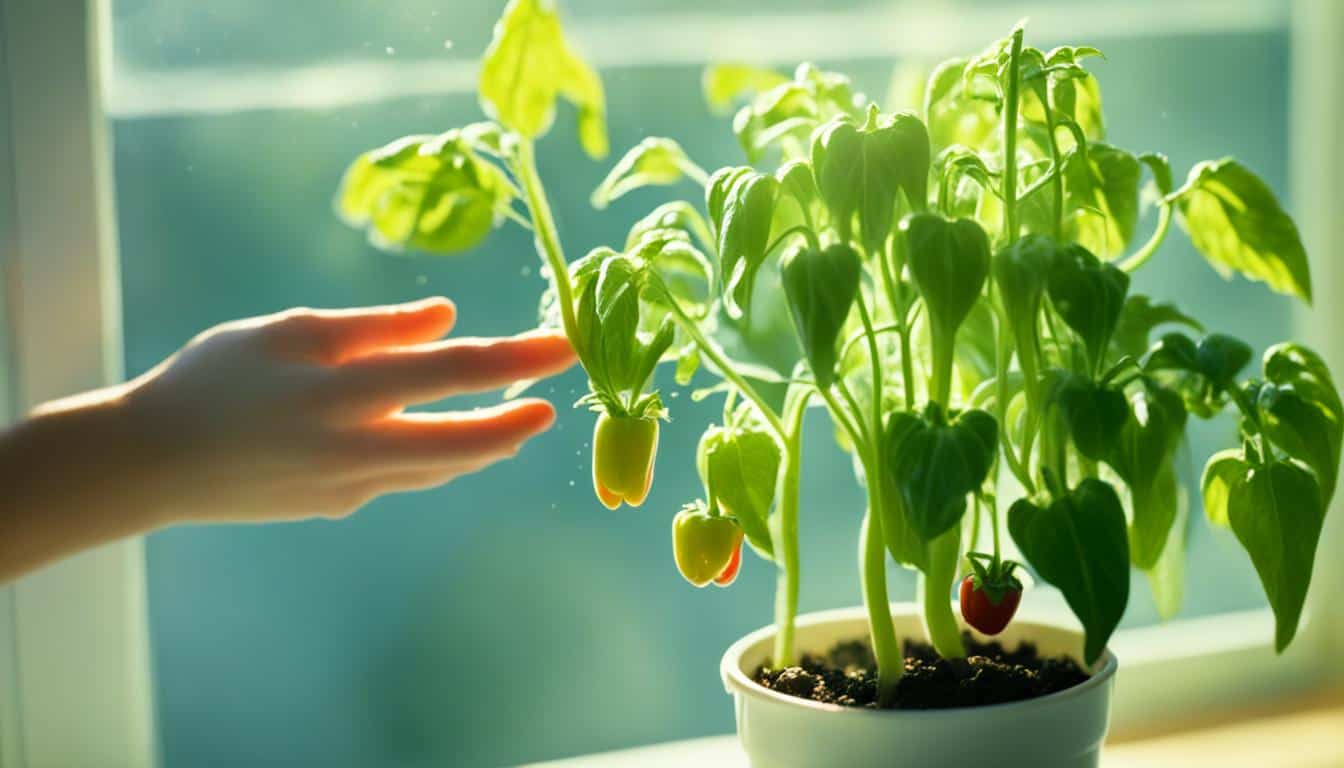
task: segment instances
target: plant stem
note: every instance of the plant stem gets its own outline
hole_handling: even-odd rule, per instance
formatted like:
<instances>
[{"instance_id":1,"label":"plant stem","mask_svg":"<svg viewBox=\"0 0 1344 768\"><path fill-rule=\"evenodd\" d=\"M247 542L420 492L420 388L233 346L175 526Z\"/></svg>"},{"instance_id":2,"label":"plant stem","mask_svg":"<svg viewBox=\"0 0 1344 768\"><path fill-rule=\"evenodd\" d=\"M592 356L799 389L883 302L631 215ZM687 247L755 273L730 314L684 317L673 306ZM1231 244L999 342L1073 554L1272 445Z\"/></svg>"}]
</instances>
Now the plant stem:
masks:
<instances>
[{"instance_id":1,"label":"plant stem","mask_svg":"<svg viewBox=\"0 0 1344 768\"><path fill-rule=\"evenodd\" d=\"M860 539L860 562L863 598L868 617L870 635L878 671L878 702L885 702L889 699L904 671L904 658L894 629L886 583L886 550L881 532L880 509L880 479L872 467L868 467L866 480L869 496L869 509L861 526Z\"/></svg>"},{"instance_id":2,"label":"plant stem","mask_svg":"<svg viewBox=\"0 0 1344 768\"><path fill-rule=\"evenodd\" d=\"M778 563L775 609L776 632L773 656L774 667L780 668L795 664L794 640L799 588L799 568L798 515L801 460L801 441L804 417L810 392L800 387L794 397L786 403L785 412L787 428L779 510Z\"/></svg>"},{"instance_id":3,"label":"plant stem","mask_svg":"<svg viewBox=\"0 0 1344 768\"><path fill-rule=\"evenodd\" d=\"M714 364L724 378L730 382L744 396L753 402L761 413L771 431L783 443L787 443L788 435L778 415L748 381L735 371L717 345L703 335L698 326L682 309L674 299L669 303L674 318L707 358Z\"/></svg>"},{"instance_id":4,"label":"plant stem","mask_svg":"<svg viewBox=\"0 0 1344 768\"><path fill-rule=\"evenodd\" d=\"M1020 73L1020 63L1023 40L1023 31L1020 26L1014 30L1011 49L1007 84L1005 90L1004 119L1004 152L1003 183L1004 235L1008 243L1016 242L1018 234L1016 187L1017 183L1017 126L1019 107Z\"/></svg>"},{"instance_id":5,"label":"plant stem","mask_svg":"<svg viewBox=\"0 0 1344 768\"><path fill-rule=\"evenodd\" d=\"M1164 240L1168 232L1172 217L1172 202L1159 202L1159 218L1154 233L1150 238L1139 250L1119 264L1119 268L1127 273L1132 273L1142 266L1152 257Z\"/></svg>"},{"instance_id":6,"label":"plant stem","mask_svg":"<svg viewBox=\"0 0 1344 768\"><path fill-rule=\"evenodd\" d=\"M1052 184L1053 210L1053 233L1056 241L1063 241L1063 216L1064 212L1063 193L1063 171L1057 139L1055 135L1056 125L1054 120L1052 88L1047 85L1047 103L1043 105L1046 118L1049 148L1051 154L1052 166L1056 171Z\"/></svg>"},{"instance_id":7,"label":"plant stem","mask_svg":"<svg viewBox=\"0 0 1344 768\"><path fill-rule=\"evenodd\" d=\"M964 658L965 652L958 624L952 611L950 588L956 575L960 548L960 526L956 525L928 543L928 568L919 575L919 598L927 637L941 657L945 659Z\"/></svg>"},{"instance_id":8,"label":"plant stem","mask_svg":"<svg viewBox=\"0 0 1344 768\"><path fill-rule=\"evenodd\" d=\"M556 290L557 302L560 308L563 329L570 340L578 338L578 329L576 320L572 285L569 278L568 265L560 243L554 221L535 162L533 141L519 136L516 175L522 183L530 216L534 229L534 244L544 263L549 267Z\"/></svg>"}]
</instances>

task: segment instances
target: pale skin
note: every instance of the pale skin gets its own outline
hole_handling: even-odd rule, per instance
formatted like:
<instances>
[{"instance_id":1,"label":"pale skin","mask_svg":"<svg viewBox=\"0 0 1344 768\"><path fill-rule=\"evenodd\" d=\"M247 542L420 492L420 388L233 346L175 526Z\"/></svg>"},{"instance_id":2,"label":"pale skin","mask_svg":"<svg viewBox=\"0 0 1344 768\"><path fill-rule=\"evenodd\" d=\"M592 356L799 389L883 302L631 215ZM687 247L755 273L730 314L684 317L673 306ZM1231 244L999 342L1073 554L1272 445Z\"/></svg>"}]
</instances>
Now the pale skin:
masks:
<instances>
[{"instance_id":1,"label":"pale skin","mask_svg":"<svg viewBox=\"0 0 1344 768\"><path fill-rule=\"evenodd\" d=\"M468 392L487 391L564 371L576 358L562 333L540 330L504 338L440 340L454 324L456 307L444 298L409 304L353 310L297 310L220 325L201 334L163 363L125 384L47 403L0 435L0 584L78 551L174 524L201 522L256 522L346 517L380 494L432 488L516 454L523 442L551 426L556 412L546 400L520 399L480 410L407 413L404 408Z\"/></svg>"}]
</instances>

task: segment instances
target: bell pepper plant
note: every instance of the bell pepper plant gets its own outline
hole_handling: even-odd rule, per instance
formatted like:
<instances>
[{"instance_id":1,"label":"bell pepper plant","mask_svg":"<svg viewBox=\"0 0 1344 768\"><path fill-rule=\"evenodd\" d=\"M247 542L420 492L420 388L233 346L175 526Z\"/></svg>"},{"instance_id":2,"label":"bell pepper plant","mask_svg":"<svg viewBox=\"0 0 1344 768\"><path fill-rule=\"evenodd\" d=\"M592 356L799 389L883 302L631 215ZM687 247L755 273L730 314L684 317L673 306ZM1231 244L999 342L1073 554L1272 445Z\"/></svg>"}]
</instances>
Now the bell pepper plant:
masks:
<instances>
[{"instance_id":1,"label":"bell pepper plant","mask_svg":"<svg viewBox=\"0 0 1344 768\"><path fill-rule=\"evenodd\" d=\"M700 188L699 199L671 199L633 223L624 242L567 259L534 158L562 100L574 107L582 150L598 160L608 152L602 81L565 38L555 6L545 0L510 0L482 60L479 94L487 120L433 135L407 136L357 157L342 180L336 209L379 248L446 254L467 250L510 221L531 231L550 284L541 300L541 321L567 333L590 380L582 404L597 412L593 446L594 489L602 504L639 506L649 491L664 401L651 382L659 363L674 364L679 387L703 371L718 381L697 393L724 397L723 418L704 433L695 456L705 492L672 518L674 562L691 584L731 583L741 566L742 541L778 571L774 665L792 664L799 578L799 485L804 414L824 410L868 497L857 530L862 590L882 692L890 692L904 669L891 618L885 569L888 558L916 571L927 639L944 658L965 655L950 593L963 575L961 611L969 624L993 635L1010 621L1022 588L999 543L1004 530L1035 579L1056 586L1085 629L1085 661L1096 661L1127 607L1131 567L1146 573L1164 617L1179 607L1188 514L1176 470L1189 424L1233 409L1239 418L1235 444L1208 459L1201 485L1205 515L1243 544L1273 610L1279 651L1292 641L1306 596L1324 513L1336 487L1344 407L1321 356L1294 342L1271 346L1251 372L1252 349L1238 339L1212 332L1176 306L1131 291L1131 276L1155 257L1177 221L1212 268L1311 302L1311 272L1297 229L1264 181L1231 157L1198 163L1178 187L1166 156L1107 144L1098 81L1084 65L1101 54L1092 47L1031 48L1020 25L975 56L947 60L932 71L917 109L886 111L840 75L803 63L792 76L740 65L712 66L702 84L712 107L739 106L732 123L746 162L709 172L670 138L646 138L622 157L591 197L596 206L649 187ZM777 328L798 354L791 370L730 356L722 338L747 327L762 302L786 304L791 323ZM1157 211L1152 232L1137 231L1148 199Z\"/></svg>"}]
</instances>

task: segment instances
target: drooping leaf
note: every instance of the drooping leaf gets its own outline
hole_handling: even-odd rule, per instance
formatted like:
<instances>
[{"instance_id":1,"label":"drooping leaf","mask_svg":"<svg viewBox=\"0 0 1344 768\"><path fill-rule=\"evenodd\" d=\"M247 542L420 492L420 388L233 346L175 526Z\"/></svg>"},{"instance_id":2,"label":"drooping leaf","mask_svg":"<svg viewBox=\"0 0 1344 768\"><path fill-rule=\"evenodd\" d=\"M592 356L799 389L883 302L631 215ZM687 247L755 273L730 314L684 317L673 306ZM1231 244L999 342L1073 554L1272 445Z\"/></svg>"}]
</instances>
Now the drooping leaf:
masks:
<instances>
[{"instance_id":1,"label":"drooping leaf","mask_svg":"<svg viewBox=\"0 0 1344 768\"><path fill-rule=\"evenodd\" d=\"M1299 344L1285 343L1270 347L1263 357L1263 370L1267 384L1263 391L1272 389L1272 394L1263 394L1260 409L1268 436L1284 451L1307 464L1315 473L1327 506L1333 497L1339 471L1342 432L1344 428L1344 408L1328 367L1315 352Z\"/></svg>"},{"instance_id":2,"label":"drooping leaf","mask_svg":"<svg viewBox=\"0 0 1344 768\"><path fill-rule=\"evenodd\" d=\"M950 380L956 332L981 294L990 266L989 238L978 224L968 219L949 220L932 213L908 215L901 224L906 240L908 265L915 284L922 295L929 319L932 338L934 399L946 398Z\"/></svg>"},{"instance_id":3,"label":"drooping leaf","mask_svg":"<svg viewBox=\"0 0 1344 768\"><path fill-rule=\"evenodd\" d=\"M1052 377L1053 385L1047 399L1058 407L1075 445L1079 453L1095 462L1109 457L1120 435L1130 411L1123 392L1100 385L1085 376L1058 369Z\"/></svg>"},{"instance_id":4,"label":"drooping leaf","mask_svg":"<svg viewBox=\"0 0 1344 768\"><path fill-rule=\"evenodd\" d=\"M751 545L767 560L774 556L768 521L776 490L777 477L782 455L779 445L770 433L754 425L722 427L712 427L703 434L698 451L702 479L712 503L717 502L726 513L736 517Z\"/></svg>"},{"instance_id":5,"label":"drooping leaf","mask_svg":"<svg viewBox=\"0 0 1344 768\"><path fill-rule=\"evenodd\" d=\"M1086 151L1072 153L1065 165L1065 202L1068 231L1074 240L1103 259L1112 259L1124 253L1133 235L1138 216L1140 164L1132 154L1107 144L1095 142L1088 144Z\"/></svg>"},{"instance_id":6,"label":"drooping leaf","mask_svg":"<svg viewBox=\"0 0 1344 768\"><path fill-rule=\"evenodd\" d=\"M1148 571L1156 566L1169 539L1177 511L1172 470L1186 423L1186 412L1182 398L1169 390L1143 388L1130 397L1125 423L1106 460L1130 489L1134 512L1129 527L1129 550L1133 565Z\"/></svg>"},{"instance_id":7,"label":"drooping leaf","mask_svg":"<svg viewBox=\"0 0 1344 768\"><path fill-rule=\"evenodd\" d=\"M1196 247L1216 270L1226 278L1235 272L1249 279L1265 282L1275 291L1295 296L1309 303L1313 296L1308 260L1296 226L1264 182L1234 159L1201 162L1192 169L1186 184L1173 195L1180 219Z\"/></svg>"},{"instance_id":8,"label":"drooping leaf","mask_svg":"<svg viewBox=\"0 0 1344 768\"><path fill-rule=\"evenodd\" d=\"M1228 511L1231 495L1244 476L1249 472L1250 468L1241 449L1225 449L1212 455L1207 462L1202 475L1201 484L1201 493L1206 516L1212 524L1222 527L1230 526Z\"/></svg>"},{"instance_id":9,"label":"drooping leaf","mask_svg":"<svg viewBox=\"0 0 1344 768\"><path fill-rule=\"evenodd\" d=\"M1045 290L1049 272L1059 248L1057 243L1045 236L1032 234L1022 237L996 254L993 261L994 285L997 297L1013 337L1015 349L1023 375L1029 405L1034 409L1040 406L1038 363L1039 355L1038 325L1040 317L1041 300Z\"/></svg>"},{"instance_id":10,"label":"drooping leaf","mask_svg":"<svg viewBox=\"0 0 1344 768\"><path fill-rule=\"evenodd\" d=\"M1107 345L1120 316L1129 284L1129 276L1111 264L1101 262L1085 248L1075 243L1062 247L1053 263L1048 280L1048 292L1053 306L1067 325L1077 333L1084 343L1094 370L1100 367Z\"/></svg>"},{"instance_id":11,"label":"drooping leaf","mask_svg":"<svg viewBox=\"0 0 1344 768\"><path fill-rule=\"evenodd\" d=\"M1155 492L1152 503L1168 505L1174 509L1173 521L1168 532L1168 537L1155 564L1145 572L1159 617L1162 621L1169 621L1179 613L1183 603L1185 588L1185 563L1190 520L1188 494L1178 481L1174 465L1168 462L1159 474L1155 484Z\"/></svg>"},{"instance_id":12,"label":"drooping leaf","mask_svg":"<svg viewBox=\"0 0 1344 768\"><path fill-rule=\"evenodd\" d=\"M965 87L964 73L967 63L966 59L951 59L938 65L930 75L925 91L923 114L928 126L932 146L937 150L959 144L970 147L986 146L997 129L998 121L993 104L970 94Z\"/></svg>"},{"instance_id":13,"label":"drooping leaf","mask_svg":"<svg viewBox=\"0 0 1344 768\"><path fill-rule=\"evenodd\" d=\"M553 124L556 98L563 97L578 109L580 143L587 154L597 160L608 153L604 92L600 78L586 62L574 53L565 37L552 0L510 0L495 28L493 38L482 60L479 89L482 106L489 115L525 138L535 139L545 134Z\"/></svg>"},{"instance_id":14,"label":"drooping leaf","mask_svg":"<svg viewBox=\"0 0 1344 768\"><path fill-rule=\"evenodd\" d=\"M1102 480L1087 477L1074 489L1043 507L1024 499L1012 504L1007 515L1009 532L1028 562L1042 579L1060 589L1072 611L1082 623L1085 631L1085 661L1090 664L1099 659L1122 616L1129 596L1129 563L1124 511L1114 490Z\"/></svg>"},{"instance_id":15,"label":"drooping leaf","mask_svg":"<svg viewBox=\"0 0 1344 768\"><path fill-rule=\"evenodd\" d=\"M1250 556L1275 616L1275 647L1280 653L1286 648L1295 634L1309 586L1324 513L1319 487L1314 476L1300 465L1283 461L1274 461L1262 466L1251 466L1232 483L1227 503L1228 521L1233 531Z\"/></svg>"},{"instance_id":16,"label":"drooping leaf","mask_svg":"<svg viewBox=\"0 0 1344 768\"><path fill-rule=\"evenodd\" d=\"M647 137L625 154L617 163L591 195L591 204L600 210L628 192L642 187L656 185L664 186L673 184L681 180L690 161L679 144L672 139L657 137Z\"/></svg>"},{"instance_id":17,"label":"drooping leaf","mask_svg":"<svg viewBox=\"0 0 1344 768\"><path fill-rule=\"evenodd\" d=\"M826 389L834 382L838 350L837 342L858 293L861 268L859 256L849 245L836 243L818 251L805 242L788 249L780 260L781 278L794 326L807 360L819 387Z\"/></svg>"},{"instance_id":18,"label":"drooping leaf","mask_svg":"<svg viewBox=\"0 0 1344 768\"><path fill-rule=\"evenodd\" d=\"M766 256L773 227L775 206L780 183L772 176L755 173L742 174L728 192L723 207L722 223L718 242L725 308L734 319L743 317L749 308L756 275Z\"/></svg>"},{"instance_id":19,"label":"drooping leaf","mask_svg":"<svg viewBox=\"0 0 1344 768\"><path fill-rule=\"evenodd\" d=\"M893 413L888 420L885 433L887 466L892 482L902 499L903 509L912 528L927 542L957 525L965 511L967 495L980 489L994 460L997 449L997 424L992 416L980 410L966 410L950 420L945 419L937 404L931 404L924 417L904 412Z\"/></svg>"}]
</instances>

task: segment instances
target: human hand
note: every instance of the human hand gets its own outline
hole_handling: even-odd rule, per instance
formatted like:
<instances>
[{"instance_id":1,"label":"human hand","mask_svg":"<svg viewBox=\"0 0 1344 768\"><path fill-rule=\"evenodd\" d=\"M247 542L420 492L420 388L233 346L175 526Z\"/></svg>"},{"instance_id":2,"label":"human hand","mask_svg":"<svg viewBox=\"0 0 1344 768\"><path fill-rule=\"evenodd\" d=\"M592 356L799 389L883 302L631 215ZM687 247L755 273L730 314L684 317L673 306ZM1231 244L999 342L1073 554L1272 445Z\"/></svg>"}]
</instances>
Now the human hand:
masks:
<instances>
[{"instance_id":1,"label":"human hand","mask_svg":"<svg viewBox=\"0 0 1344 768\"><path fill-rule=\"evenodd\" d=\"M379 494L437 486L515 454L525 440L549 427L555 418L551 404L531 398L466 412L405 413L402 408L464 393L498 389L519 380L548 376L568 368L576 360L564 335L539 330L507 338L437 340L453 326L456 308L444 298L410 304L351 310L297 310L222 325L203 333L162 364L127 385L117 400L141 466L133 470L137 503L154 515L153 525L187 521L261 521L346 516Z\"/></svg>"}]
</instances>

